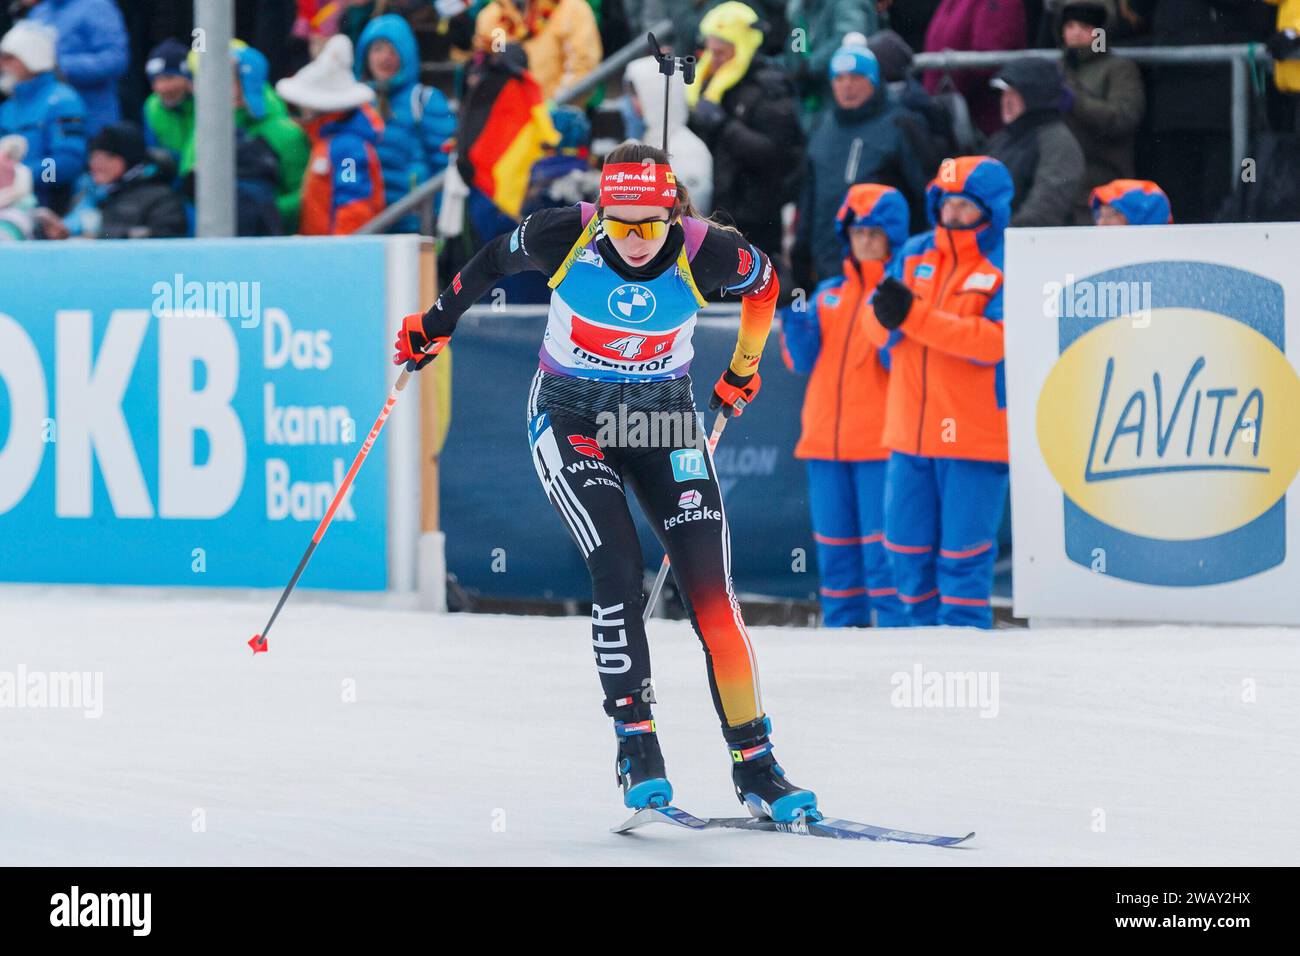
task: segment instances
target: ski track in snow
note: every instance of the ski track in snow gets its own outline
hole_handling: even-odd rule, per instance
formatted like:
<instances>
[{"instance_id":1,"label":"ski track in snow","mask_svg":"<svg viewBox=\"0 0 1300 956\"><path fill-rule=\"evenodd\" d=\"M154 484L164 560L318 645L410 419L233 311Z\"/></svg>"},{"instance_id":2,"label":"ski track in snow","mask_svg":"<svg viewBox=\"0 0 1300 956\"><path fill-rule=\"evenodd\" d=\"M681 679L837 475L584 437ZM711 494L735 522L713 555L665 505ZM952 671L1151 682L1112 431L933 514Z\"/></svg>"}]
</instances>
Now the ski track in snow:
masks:
<instances>
[{"instance_id":1,"label":"ski track in snow","mask_svg":"<svg viewBox=\"0 0 1300 956\"><path fill-rule=\"evenodd\" d=\"M264 596L157 598L70 589L0 588L0 671L103 671L103 716L92 720L73 710L0 708L0 865L460 865L532 864L553 865L1297 865L1300 861L1296 727L1300 725L1300 663L1295 632L1280 628L1147 627L998 632L752 629L778 759L797 783L815 789L827 814L900 829L978 836L966 848L948 849L729 831L689 833L657 825L625 837L607 831L627 816L613 779L614 734L603 712L586 619L425 614L294 598L271 633L269 654L253 656L246 643L274 601ZM661 739L679 805L700 816L739 814L698 644L686 622L651 623ZM972 710L892 706L891 676L921 664L926 671L996 671L1000 694L996 718ZM1243 702L1245 680L1255 681L1257 701ZM344 702L345 681L354 681L356 702ZM207 828L193 832L196 809Z\"/></svg>"}]
</instances>

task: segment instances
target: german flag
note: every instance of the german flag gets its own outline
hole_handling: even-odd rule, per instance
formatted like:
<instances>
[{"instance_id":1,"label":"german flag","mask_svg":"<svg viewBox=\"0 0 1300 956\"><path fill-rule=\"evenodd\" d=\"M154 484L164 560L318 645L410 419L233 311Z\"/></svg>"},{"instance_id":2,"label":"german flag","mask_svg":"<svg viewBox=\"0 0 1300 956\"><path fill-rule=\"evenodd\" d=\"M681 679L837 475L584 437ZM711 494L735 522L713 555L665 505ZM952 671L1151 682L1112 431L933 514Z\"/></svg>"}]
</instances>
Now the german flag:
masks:
<instances>
[{"instance_id":1,"label":"german flag","mask_svg":"<svg viewBox=\"0 0 1300 956\"><path fill-rule=\"evenodd\" d=\"M458 133L458 167L463 179L483 192L507 215L518 218L526 193L533 163L543 155L543 146L557 146L561 137L552 122L539 86L526 69L526 55L521 46L510 43L502 53L487 56L473 69L461 111Z\"/></svg>"}]
</instances>

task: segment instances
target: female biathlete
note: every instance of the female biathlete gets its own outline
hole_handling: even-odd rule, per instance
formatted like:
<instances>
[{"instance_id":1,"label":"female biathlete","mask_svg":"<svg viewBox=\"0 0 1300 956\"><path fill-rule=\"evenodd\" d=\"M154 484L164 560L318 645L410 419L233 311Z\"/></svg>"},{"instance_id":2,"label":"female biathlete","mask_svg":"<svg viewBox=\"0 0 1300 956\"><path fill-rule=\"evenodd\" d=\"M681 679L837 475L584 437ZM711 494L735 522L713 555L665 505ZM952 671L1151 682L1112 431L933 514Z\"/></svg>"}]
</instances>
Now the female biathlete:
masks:
<instances>
[{"instance_id":1,"label":"female biathlete","mask_svg":"<svg viewBox=\"0 0 1300 956\"><path fill-rule=\"evenodd\" d=\"M698 427L688 372L696 314L713 291L742 297L740 331L733 359L715 386L709 408L738 414L759 390L758 364L773 316L779 286L768 257L737 232L702 220L659 148L627 142L610 153L603 168L598 207L588 204L534 212L512 233L491 241L455 276L428 313L406 316L398 333L394 362L414 371L429 362L446 344L460 316L504 276L532 268L547 274L552 292L538 370L530 388L527 413L530 444L540 482L586 561L593 585L592 635L607 714L613 718L617 742L616 773L627 807L667 806L673 797L656 733L648 644L643 625L643 558L624 490L630 486L663 546L704 650L712 695L730 754L736 794L753 815L787 822L816 810L816 795L789 782L773 756L754 652L731 582L729 533L714 464ZM662 430L655 448L597 442L601 416L617 415L621 412L689 423L688 427Z\"/></svg>"}]
</instances>

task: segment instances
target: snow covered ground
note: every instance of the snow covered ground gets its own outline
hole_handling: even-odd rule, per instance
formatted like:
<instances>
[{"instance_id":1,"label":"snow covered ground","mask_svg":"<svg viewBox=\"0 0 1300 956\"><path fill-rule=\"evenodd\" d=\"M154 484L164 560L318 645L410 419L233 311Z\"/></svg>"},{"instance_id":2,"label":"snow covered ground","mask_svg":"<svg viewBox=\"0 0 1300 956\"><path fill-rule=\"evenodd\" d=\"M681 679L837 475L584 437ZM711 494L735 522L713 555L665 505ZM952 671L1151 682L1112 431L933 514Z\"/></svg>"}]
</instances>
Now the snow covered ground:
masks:
<instances>
[{"instance_id":1,"label":"snow covered ground","mask_svg":"<svg viewBox=\"0 0 1300 956\"><path fill-rule=\"evenodd\" d=\"M961 866L1023 864L1299 864L1300 635L1281 629L1158 627L974 633L754 629L778 755L794 780L815 789L831 814L883 825L939 833L979 833L967 848L943 849L728 831L692 833L656 826L625 837L607 831L625 817L612 776L613 736L602 710L585 620L421 614L294 598L271 635L271 653L254 657L244 642L262 623L274 598L105 595L86 589L0 588L0 680L56 672L102 672L102 717L71 708L0 707L0 864L788 864ZM654 622L651 629L661 738L679 804L699 815L737 814L697 642L685 622ZM974 707L896 707L919 667L923 681L947 671L983 674L986 697Z\"/></svg>"}]
</instances>

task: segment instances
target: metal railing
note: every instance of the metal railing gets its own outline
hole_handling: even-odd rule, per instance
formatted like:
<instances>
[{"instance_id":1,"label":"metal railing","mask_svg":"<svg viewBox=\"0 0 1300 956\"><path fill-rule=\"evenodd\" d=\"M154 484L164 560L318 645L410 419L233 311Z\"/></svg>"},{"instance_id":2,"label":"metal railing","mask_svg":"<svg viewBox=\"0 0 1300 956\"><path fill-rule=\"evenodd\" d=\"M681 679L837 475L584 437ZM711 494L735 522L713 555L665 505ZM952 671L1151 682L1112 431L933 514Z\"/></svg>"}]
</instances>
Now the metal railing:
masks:
<instances>
[{"instance_id":1,"label":"metal railing","mask_svg":"<svg viewBox=\"0 0 1300 956\"><path fill-rule=\"evenodd\" d=\"M1164 64L1197 65L1211 63L1226 63L1230 66L1231 130L1230 176L1233 190L1238 185L1242 161L1246 156L1249 126L1249 107L1247 65L1253 61L1265 62L1270 59L1267 50L1260 44L1245 43L1174 47L1109 47L1110 54L1130 59L1142 64ZM1015 51L945 51L916 54L909 68L914 72L921 70L950 70L998 67L1018 60L1041 59L1059 62L1064 58L1061 50L1034 49Z\"/></svg>"},{"instance_id":2,"label":"metal railing","mask_svg":"<svg viewBox=\"0 0 1300 956\"><path fill-rule=\"evenodd\" d=\"M1231 133L1230 175L1232 188L1236 188L1247 149L1249 125L1249 106L1247 64L1253 61L1264 63L1270 59L1266 49L1261 44L1245 43L1174 47L1112 47L1109 53L1146 64L1190 64L1223 63L1230 65ZM1060 49L1031 49L1014 51L945 51L916 54L910 66L911 71L978 69L995 68L1017 60L1040 59L1060 62L1064 56ZM598 67L576 84L558 92L554 100L557 105L576 100L621 71L630 61L646 54L645 38L639 37L601 62ZM390 206L358 230L362 234L380 233L405 216L428 204L442 187L446 173L439 173ZM672 22L664 19L651 30L661 40L672 37Z\"/></svg>"},{"instance_id":3,"label":"metal railing","mask_svg":"<svg viewBox=\"0 0 1300 956\"><path fill-rule=\"evenodd\" d=\"M581 98L601 83L620 74L628 63L648 54L645 36L639 36L606 58L594 69L575 84L557 91L553 101L557 105L563 105ZM400 200L384 209L381 213L357 230L357 234L369 234L382 233L399 220L423 207L425 228L430 220L428 208L434 197L442 188L446 173L440 172L415 188ZM673 32L672 20L664 19L650 29L660 41L671 39Z\"/></svg>"}]
</instances>

